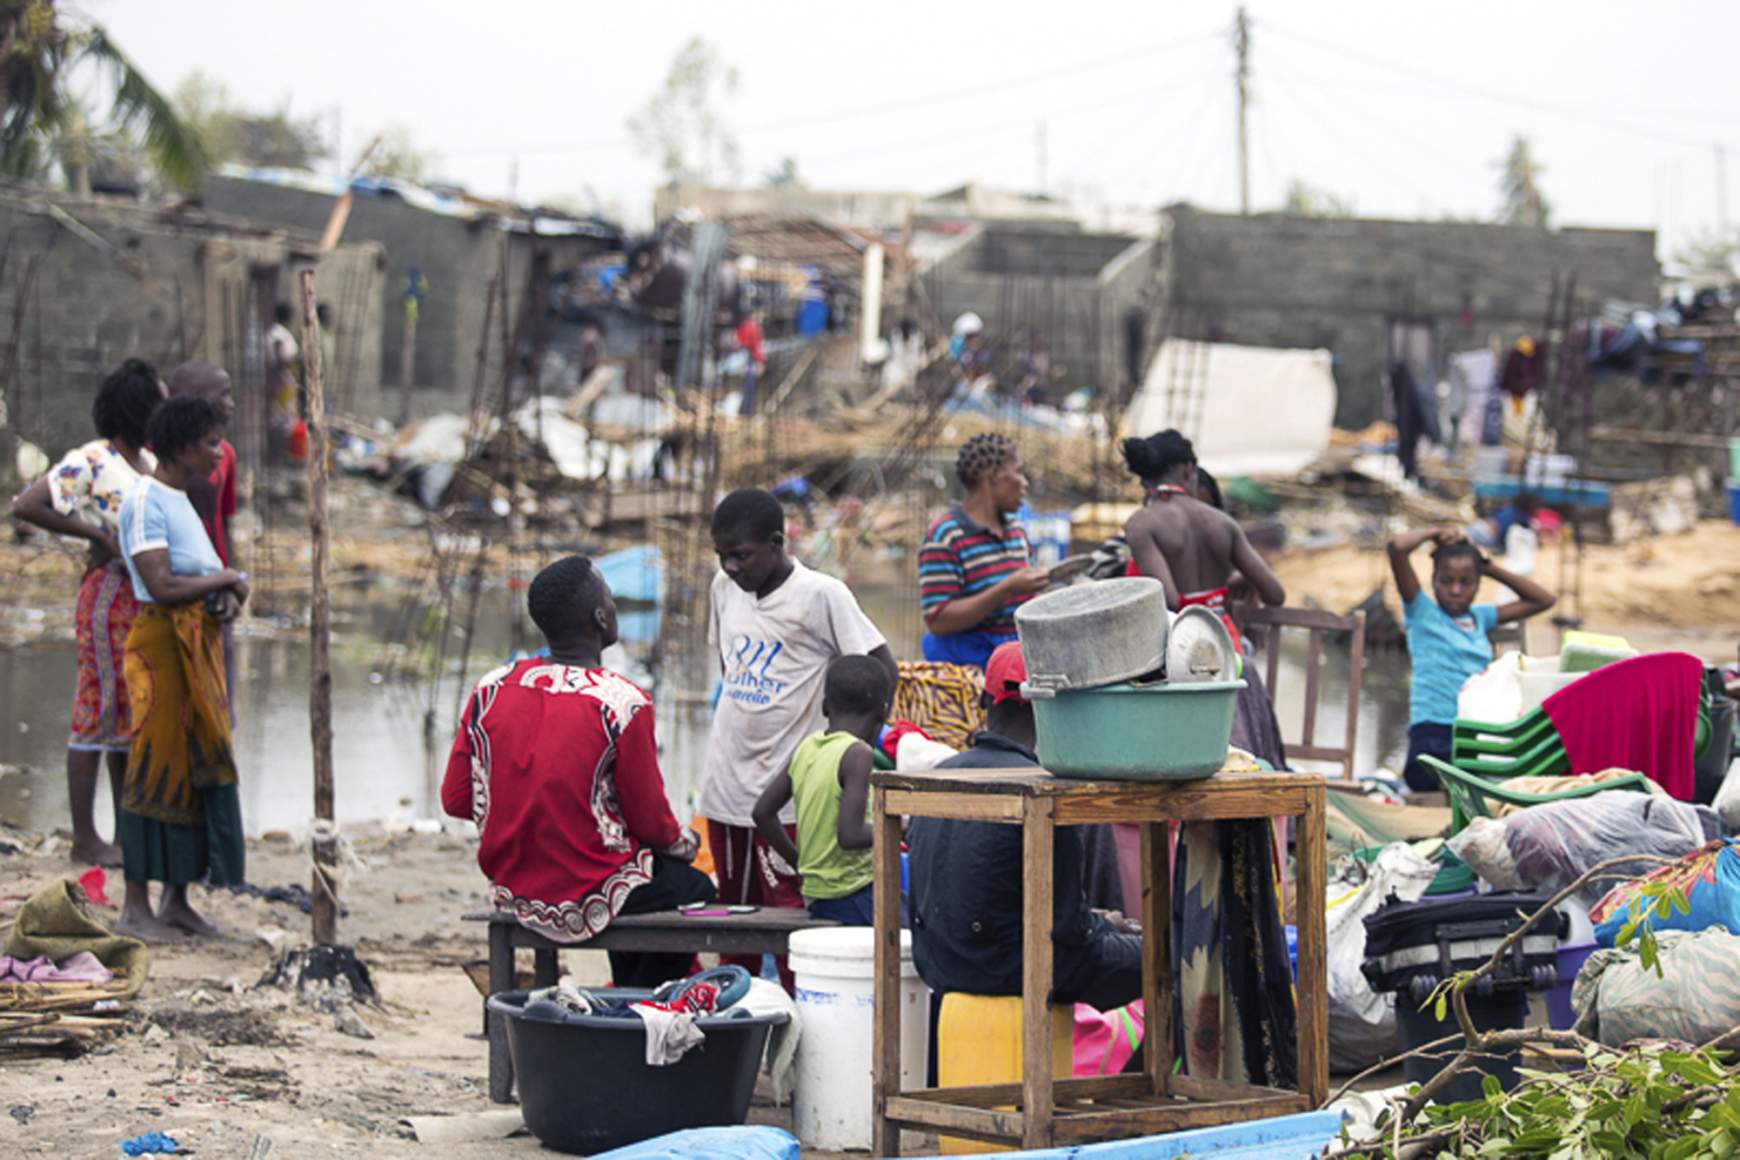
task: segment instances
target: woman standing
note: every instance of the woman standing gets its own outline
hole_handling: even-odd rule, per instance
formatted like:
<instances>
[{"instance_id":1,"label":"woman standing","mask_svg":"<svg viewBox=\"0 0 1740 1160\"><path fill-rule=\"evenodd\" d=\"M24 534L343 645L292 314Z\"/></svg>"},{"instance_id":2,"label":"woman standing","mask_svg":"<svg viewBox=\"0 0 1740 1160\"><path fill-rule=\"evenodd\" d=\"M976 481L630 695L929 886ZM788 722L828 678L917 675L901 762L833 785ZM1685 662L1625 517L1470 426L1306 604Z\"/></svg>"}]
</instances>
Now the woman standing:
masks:
<instances>
[{"instance_id":1,"label":"woman standing","mask_svg":"<svg viewBox=\"0 0 1740 1160\"><path fill-rule=\"evenodd\" d=\"M132 728L122 666L125 642L138 608L117 541L121 502L138 479L154 470L155 460L145 448L148 422L167 392L154 367L139 359L128 359L104 380L93 403L92 417L98 438L68 452L48 473L12 500L11 515L49 531L90 541L89 561L75 602L77 677L66 763L73 836L71 856L76 862L113 867L121 862L120 848L96 835L93 804L103 755L107 754L112 793L118 806Z\"/></svg>"},{"instance_id":2,"label":"woman standing","mask_svg":"<svg viewBox=\"0 0 1740 1160\"><path fill-rule=\"evenodd\" d=\"M123 912L115 930L149 941L178 941L182 931L211 936L217 929L194 911L187 898L187 885L198 880L219 886L243 882L244 842L227 704L221 624L236 617L248 592L245 574L224 568L186 491L190 484L210 476L221 455L223 433L221 413L204 398L185 396L166 401L152 418L148 435L159 462L153 475L138 480L121 507L121 541L140 610L126 644L125 673L136 720L118 822L126 884ZM164 882L160 908L151 911L149 882Z\"/></svg>"},{"instance_id":3,"label":"woman standing","mask_svg":"<svg viewBox=\"0 0 1740 1160\"><path fill-rule=\"evenodd\" d=\"M925 660L983 667L996 646L1016 639L1014 610L1048 585L1048 570L1031 566L1031 550L1024 529L1014 520L1029 487L1015 442L1000 434L981 434L968 439L957 456L956 473L966 496L931 523L919 553L920 604L928 632L921 641Z\"/></svg>"}]
</instances>

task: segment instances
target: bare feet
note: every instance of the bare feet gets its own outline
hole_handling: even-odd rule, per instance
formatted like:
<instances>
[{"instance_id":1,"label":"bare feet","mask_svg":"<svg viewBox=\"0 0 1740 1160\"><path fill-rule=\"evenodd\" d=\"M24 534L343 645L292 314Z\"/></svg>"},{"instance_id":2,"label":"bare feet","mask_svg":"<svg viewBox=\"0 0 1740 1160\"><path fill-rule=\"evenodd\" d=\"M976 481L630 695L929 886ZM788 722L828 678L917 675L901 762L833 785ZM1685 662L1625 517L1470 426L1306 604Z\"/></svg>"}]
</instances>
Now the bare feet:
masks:
<instances>
[{"instance_id":1,"label":"bare feet","mask_svg":"<svg viewBox=\"0 0 1740 1160\"><path fill-rule=\"evenodd\" d=\"M217 937L220 933L219 929L194 911L187 899L185 889L170 888L165 890L163 899L156 917L168 925L201 937Z\"/></svg>"},{"instance_id":2,"label":"bare feet","mask_svg":"<svg viewBox=\"0 0 1740 1160\"><path fill-rule=\"evenodd\" d=\"M75 839L70 854L72 860L81 864L113 868L122 865L122 851L118 845L92 837L87 840Z\"/></svg>"},{"instance_id":3,"label":"bare feet","mask_svg":"<svg viewBox=\"0 0 1740 1160\"><path fill-rule=\"evenodd\" d=\"M188 941L187 935L182 929L166 924L148 910L128 906L112 927L116 933L139 939L149 944L181 944Z\"/></svg>"}]
</instances>

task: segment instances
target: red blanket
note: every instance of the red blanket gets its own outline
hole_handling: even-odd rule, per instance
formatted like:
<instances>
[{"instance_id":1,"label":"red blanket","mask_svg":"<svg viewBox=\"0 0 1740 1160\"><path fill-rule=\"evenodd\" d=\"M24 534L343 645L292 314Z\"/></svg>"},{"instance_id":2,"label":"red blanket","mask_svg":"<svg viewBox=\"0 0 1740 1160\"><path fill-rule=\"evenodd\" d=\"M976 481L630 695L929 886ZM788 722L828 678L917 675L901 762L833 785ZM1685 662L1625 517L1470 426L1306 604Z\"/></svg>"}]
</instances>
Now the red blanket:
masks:
<instances>
[{"instance_id":1,"label":"red blanket","mask_svg":"<svg viewBox=\"0 0 1740 1160\"><path fill-rule=\"evenodd\" d=\"M1690 654L1669 652L1642 655L1602 667L1545 699L1542 706L1563 742L1573 774L1597 772L1614 767L1642 772L1678 800L1691 801L1694 790L1694 747L1702 662Z\"/></svg>"}]
</instances>

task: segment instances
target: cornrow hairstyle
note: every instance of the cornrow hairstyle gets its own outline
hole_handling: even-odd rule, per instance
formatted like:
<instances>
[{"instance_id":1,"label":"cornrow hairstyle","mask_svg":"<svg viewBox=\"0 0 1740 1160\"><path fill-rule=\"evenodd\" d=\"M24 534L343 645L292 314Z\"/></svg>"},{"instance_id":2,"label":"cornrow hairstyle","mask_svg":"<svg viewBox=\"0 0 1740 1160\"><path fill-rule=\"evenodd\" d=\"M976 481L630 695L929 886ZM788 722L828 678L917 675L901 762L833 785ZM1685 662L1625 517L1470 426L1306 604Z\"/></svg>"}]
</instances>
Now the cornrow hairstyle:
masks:
<instances>
[{"instance_id":1,"label":"cornrow hairstyle","mask_svg":"<svg viewBox=\"0 0 1740 1160\"><path fill-rule=\"evenodd\" d=\"M962 447L957 455L956 470L957 477L964 487L970 490L978 481L1016 456L1018 448L1012 439L1002 434L988 433L973 436Z\"/></svg>"},{"instance_id":2,"label":"cornrow hairstyle","mask_svg":"<svg viewBox=\"0 0 1740 1160\"><path fill-rule=\"evenodd\" d=\"M1439 546L1430 554L1435 572L1446 564L1457 559L1468 559L1473 560L1478 571L1485 561L1484 555L1476 545L1466 540L1461 540Z\"/></svg>"}]
</instances>

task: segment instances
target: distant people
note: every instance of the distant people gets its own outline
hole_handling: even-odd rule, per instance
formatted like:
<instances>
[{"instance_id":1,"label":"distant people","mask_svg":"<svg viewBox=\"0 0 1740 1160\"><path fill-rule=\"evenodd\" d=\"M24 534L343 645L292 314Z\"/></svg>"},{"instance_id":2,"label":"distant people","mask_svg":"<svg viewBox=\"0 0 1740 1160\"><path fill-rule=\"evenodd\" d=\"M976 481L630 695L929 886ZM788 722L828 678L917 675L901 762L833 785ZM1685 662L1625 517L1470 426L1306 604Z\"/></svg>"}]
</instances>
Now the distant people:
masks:
<instances>
[{"instance_id":1,"label":"distant people","mask_svg":"<svg viewBox=\"0 0 1740 1160\"><path fill-rule=\"evenodd\" d=\"M1204 606L1220 615L1237 640L1227 607L1230 585L1236 573L1266 605L1277 606L1285 603L1285 589L1234 519L1200 498L1196 456L1191 442L1176 430L1169 429L1149 437L1125 439L1121 447L1127 465L1144 486L1143 507L1126 521L1125 534L1131 549L1135 573L1161 580L1169 609L1176 611L1188 606Z\"/></svg>"},{"instance_id":2,"label":"distant people","mask_svg":"<svg viewBox=\"0 0 1740 1160\"><path fill-rule=\"evenodd\" d=\"M645 692L603 664L602 652L617 640L617 614L612 595L595 565L583 556L566 556L540 571L527 590L528 612L549 646L548 653L507 664L484 677L470 695L448 761L441 792L442 808L451 816L473 820L482 834L477 856L497 911L514 915L521 925L562 944L583 943L605 929L615 916L668 909L715 898L712 882L692 866L700 840L671 813L658 760L652 701ZM691 953L611 953L612 978L619 987L650 987L687 974Z\"/></svg>"},{"instance_id":3,"label":"distant people","mask_svg":"<svg viewBox=\"0 0 1740 1160\"><path fill-rule=\"evenodd\" d=\"M1389 541L1387 552L1402 607L1412 667L1408 753L1403 775L1408 786L1417 792L1438 789L1438 777L1418 760L1424 755L1450 762L1459 692L1464 682L1492 662L1493 650L1488 634L1499 624L1523 620L1552 608L1557 598L1537 582L1493 564L1459 527L1450 526L1405 532ZM1483 575L1509 587L1518 598L1503 605L1474 603ZM1427 543L1434 544L1430 593L1421 587L1410 556Z\"/></svg>"},{"instance_id":4,"label":"distant people","mask_svg":"<svg viewBox=\"0 0 1740 1160\"><path fill-rule=\"evenodd\" d=\"M812 916L851 926L873 926L873 837L870 822L870 775L874 761L873 747L890 711L895 687L882 663L869 656L843 656L828 666L824 687L823 711L827 725L801 742L786 769L767 786L753 809L759 835L785 860L799 869L805 902ZM796 802L796 845L778 819L788 802Z\"/></svg>"},{"instance_id":5,"label":"distant people","mask_svg":"<svg viewBox=\"0 0 1740 1160\"><path fill-rule=\"evenodd\" d=\"M996 646L1016 639L1014 615L1017 608L1049 584L1048 571L1031 565L1031 547L1023 527L1013 518L1025 499L1028 484L1016 445L1006 435L984 434L970 438L957 454L956 473L966 495L931 523L919 552L920 605L928 631L921 642L925 660L983 667Z\"/></svg>"},{"instance_id":6,"label":"distant people","mask_svg":"<svg viewBox=\"0 0 1740 1160\"><path fill-rule=\"evenodd\" d=\"M292 427L301 417L301 350L293 332L294 312L289 302L280 302L274 310L274 323L267 334L267 390L269 425L280 446L286 444Z\"/></svg>"},{"instance_id":7,"label":"distant people","mask_svg":"<svg viewBox=\"0 0 1740 1160\"><path fill-rule=\"evenodd\" d=\"M1512 502L1497 508L1487 515L1473 522L1467 529L1467 536L1477 547L1496 552L1501 555L1506 553L1509 532L1514 526L1532 529L1541 507L1539 499L1529 492L1519 492Z\"/></svg>"},{"instance_id":8,"label":"distant people","mask_svg":"<svg viewBox=\"0 0 1740 1160\"><path fill-rule=\"evenodd\" d=\"M216 470L223 440L222 413L204 398L178 397L164 402L152 417L148 434L158 460L154 473L135 482L121 508L122 546L140 610L127 639L124 664L135 723L117 828L123 852L125 900L115 931L148 941L180 941L183 932L207 937L219 932L189 904L188 884L233 885L245 881L245 840L231 736L220 624L237 616L248 595L247 575L224 567L186 493L189 486ZM151 910L149 883L164 883L159 909Z\"/></svg>"},{"instance_id":9,"label":"distant people","mask_svg":"<svg viewBox=\"0 0 1740 1160\"><path fill-rule=\"evenodd\" d=\"M343 378L338 362L338 340L336 316L330 303L320 302L316 307L321 357L323 392L329 407L333 406L334 400L343 398L342 390Z\"/></svg>"},{"instance_id":10,"label":"distant people","mask_svg":"<svg viewBox=\"0 0 1740 1160\"><path fill-rule=\"evenodd\" d=\"M134 484L156 468L156 460L146 448L149 421L166 394L157 369L140 359L129 359L103 380L90 412L98 438L69 451L49 472L12 499L11 515L54 533L89 541L89 556L75 602L77 677L66 763L74 861L101 866L121 865L121 848L98 837L94 820L95 792L101 764L106 753L111 790L118 812L133 724L123 668L124 644L139 609L118 540L121 505Z\"/></svg>"},{"instance_id":11,"label":"distant people","mask_svg":"<svg viewBox=\"0 0 1740 1160\"><path fill-rule=\"evenodd\" d=\"M767 364L761 320L761 311L742 312L734 332L734 338L737 348L744 354L746 361L743 379L740 414L747 416L753 413L755 403L757 382L765 372Z\"/></svg>"},{"instance_id":12,"label":"distant people","mask_svg":"<svg viewBox=\"0 0 1740 1160\"><path fill-rule=\"evenodd\" d=\"M956 991L982 995L1023 994L1023 841L1020 827L993 822L914 817L908 828L911 920L915 966L934 992ZM1055 829L1052 1003L1085 1003L1103 1011L1129 1004L1142 994L1142 939L1120 917L1091 910L1087 895L1083 826L1061 826ZM941 762L936 771L1037 767L1035 714L1019 690L1027 674L1020 646L1012 641L995 649L986 666L987 727L971 747Z\"/></svg>"},{"instance_id":13,"label":"distant people","mask_svg":"<svg viewBox=\"0 0 1740 1160\"><path fill-rule=\"evenodd\" d=\"M221 563L228 568L233 561L229 525L237 512L237 463L235 449L226 438L221 440L218 464L208 477L190 480L186 496L199 515ZM233 419L235 408L230 376L224 369L208 362L192 361L181 365L172 372L169 385L172 396L201 398L214 405L226 427ZM236 694L234 645L234 620L223 622L222 629L226 677L232 723Z\"/></svg>"},{"instance_id":14,"label":"distant people","mask_svg":"<svg viewBox=\"0 0 1740 1160\"><path fill-rule=\"evenodd\" d=\"M712 514L711 530L719 566L710 593L709 645L716 649L723 669L722 690L712 725L704 765L699 811L708 821L709 845L723 902L800 908L805 903L796 868L757 834L754 805L771 781L786 771L801 742L822 727L827 667L840 656L867 655L884 667L892 687L899 675L887 640L863 612L849 588L839 580L806 568L786 552L784 508L768 491L744 488L725 497ZM778 814L789 838L795 839L795 812L789 806ZM722 961L757 969L758 956L722 956ZM776 961L788 991L793 985L783 955Z\"/></svg>"}]
</instances>

